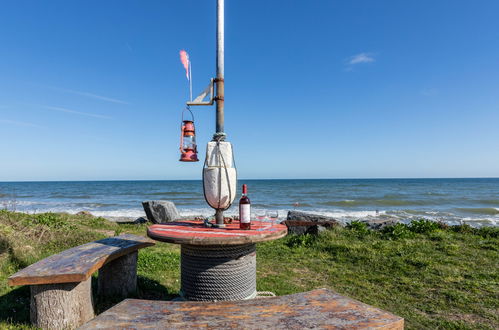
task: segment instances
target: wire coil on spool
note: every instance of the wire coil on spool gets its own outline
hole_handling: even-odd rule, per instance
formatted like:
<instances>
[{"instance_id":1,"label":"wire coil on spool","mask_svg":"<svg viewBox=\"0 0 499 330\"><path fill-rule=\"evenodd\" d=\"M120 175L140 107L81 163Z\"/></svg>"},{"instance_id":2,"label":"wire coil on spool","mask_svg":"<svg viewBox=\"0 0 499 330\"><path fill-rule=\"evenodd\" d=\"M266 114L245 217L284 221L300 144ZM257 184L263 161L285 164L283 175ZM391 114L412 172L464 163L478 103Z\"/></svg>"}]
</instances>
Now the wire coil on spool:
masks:
<instances>
[{"instance_id":1,"label":"wire coil on spool","mask_svg":"<svg viewBox=\"0 0 499 330\"><path fill-rule=\"evenodd\" d=\"M208 301L225 301L251 299L256 296L256 248L255 244L244 244L246 245L224 246L207 246L181 245L181 295L185 300Z\"/></svg>"}]
</instances>

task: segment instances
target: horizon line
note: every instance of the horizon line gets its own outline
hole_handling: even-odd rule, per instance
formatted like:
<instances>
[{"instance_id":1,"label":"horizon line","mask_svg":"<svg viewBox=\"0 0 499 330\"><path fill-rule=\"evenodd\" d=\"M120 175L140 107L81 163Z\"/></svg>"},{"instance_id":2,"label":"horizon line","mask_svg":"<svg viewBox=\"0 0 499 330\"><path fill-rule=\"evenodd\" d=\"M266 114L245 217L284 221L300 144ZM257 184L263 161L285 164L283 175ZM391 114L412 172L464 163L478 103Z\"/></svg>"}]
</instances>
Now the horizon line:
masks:
<instances>
[{"instance_id":1,"label":"horizon line","mask_svg":"<svg viewBox=\"0 0 499 330\"><path fill-rule=\"evenodd\" d=\"M495 177L490 177L377 177L367 178L369 177L361 178L240 178L236 180L262 181L281 180L431 180L466 179L499 179L499 176ZM92 180L18 180L0 181L0 183L40 183L73 182L124 182L131 181L142 182L165 181L202 181L202 179L101 179L97 180Z\"/></svg>"}]
</instances>

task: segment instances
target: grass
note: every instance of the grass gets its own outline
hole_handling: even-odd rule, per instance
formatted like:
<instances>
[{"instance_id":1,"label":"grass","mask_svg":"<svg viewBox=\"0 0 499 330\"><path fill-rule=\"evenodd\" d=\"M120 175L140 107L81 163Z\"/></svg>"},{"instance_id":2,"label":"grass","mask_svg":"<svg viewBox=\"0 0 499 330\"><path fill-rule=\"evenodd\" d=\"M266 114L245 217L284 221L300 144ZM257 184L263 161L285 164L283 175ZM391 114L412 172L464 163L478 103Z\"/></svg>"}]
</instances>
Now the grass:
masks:
<instances>
[{"instance_id":1,"label":"grass","mask_svg":"<svg viewBox=\"0 0 499 330\"><path fill-rule=\"evenodd\" d=\"M499 273L498 269L499 251L499 228L474 229L468 226L449 227L424 220L408 225L398 224L379 231L368 230L363 223L353 222L345 228L334 228L316 236L307 235L301 236L290 235L280 240L257 244L257 285L259 291L272 291L279 295L300 292L322 287L327 287L339 293L391 312L405 318L407 329L493 329L499 326ZM100 218L49 213L34 215L0 211L0 329L29 329L29 289L25 287L9 287L6 281L8 276L38 260L71 247L97 239L122 233L145 235L147 225L119 225ZM139 251L138 271L139 291L137 296L146 299L170 299L179 293L179 247L173 244L159 243L153 247ZM98 313L116 302L95 300Z\"/></svg>"}]
</instances>

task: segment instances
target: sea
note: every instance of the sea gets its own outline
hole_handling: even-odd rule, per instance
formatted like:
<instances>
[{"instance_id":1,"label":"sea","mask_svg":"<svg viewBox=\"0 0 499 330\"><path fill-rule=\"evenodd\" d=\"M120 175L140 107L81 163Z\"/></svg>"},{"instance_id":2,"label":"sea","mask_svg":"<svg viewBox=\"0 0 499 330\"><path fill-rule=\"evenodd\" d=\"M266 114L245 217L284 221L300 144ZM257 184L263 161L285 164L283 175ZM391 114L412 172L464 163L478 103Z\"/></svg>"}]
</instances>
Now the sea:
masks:
<instances>
[{"instance_id":1,"label":"sea","mask_svg":"<svg viewBox=\"0 0 499 330\"><path fill-rule=\"evenodd\" d=\"M278 212L280 221L286 219L288 212L293 210L331 216L345 223L355 220L384 219L395 219L405 223L421 218L443 222L453 225L466 223L475 227L499 225L499 178L482 178L472 179L298 179L266 180L239 180L238 185L247 184L253 213L259 215L272 212ZM204 199L202 182L197 180L188 180L172 181L106 181L42 182L0 182L0 208L30 213L55 212L65 212L73 214L86 210L96 216L111 217L140 217L145 215L140 202L150 200L166 200L173 201L182 216L209 216L214 214L214 210L209 207ZM226 211L227 215L236 215L239 195L230 209Z\"/></svg>"}]
</instances>

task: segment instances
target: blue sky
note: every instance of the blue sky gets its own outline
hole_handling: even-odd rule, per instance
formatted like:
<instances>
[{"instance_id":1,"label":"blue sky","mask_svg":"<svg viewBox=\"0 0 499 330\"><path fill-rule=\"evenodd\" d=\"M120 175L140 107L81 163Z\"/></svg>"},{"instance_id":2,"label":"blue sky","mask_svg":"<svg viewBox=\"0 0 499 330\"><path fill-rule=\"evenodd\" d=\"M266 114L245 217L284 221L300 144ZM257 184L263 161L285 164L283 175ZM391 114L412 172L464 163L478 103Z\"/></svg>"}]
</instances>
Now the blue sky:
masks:
<instances>
[{"instance_id":1,"label":"blue sky","mask_svg":"<svg viewBox=\"0 0 499 330\"><path fill-rule=\"evenodd\" d=\"M498 1L262 1L226 0L226 132L234 147L239 176L245 178L494 177L499 176L499 8ZM1 2L0 15L0 180L200 179L202 163L180 163L178 150L180 117L189 88L177 53L185 48L192 59L194 91L199 93L215 73L215 1L188 0L178 1L31 1L13 0ZM201 156L214 131L214 107L196 107L194 111Z\"/></svg>"}]
</instances>

